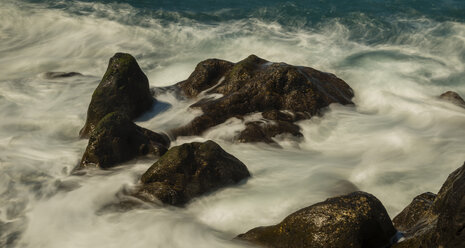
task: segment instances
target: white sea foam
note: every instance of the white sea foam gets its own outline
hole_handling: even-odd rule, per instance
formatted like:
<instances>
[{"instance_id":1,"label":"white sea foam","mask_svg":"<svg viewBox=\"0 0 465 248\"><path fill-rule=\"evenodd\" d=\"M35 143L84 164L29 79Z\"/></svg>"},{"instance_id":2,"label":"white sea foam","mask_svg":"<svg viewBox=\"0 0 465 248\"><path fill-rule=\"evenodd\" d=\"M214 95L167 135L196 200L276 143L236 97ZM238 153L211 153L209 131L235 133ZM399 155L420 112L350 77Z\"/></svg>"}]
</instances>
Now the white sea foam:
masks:
<instances>
[{"instance_id":1,"label":"white sea foam","mask_svg":"<svg viewBox=\"0 0 465 248\"><path fill-rule=\"evenodd\" d=\"M413 20L398 20L399 24L409 23L412 28L402 31L381 43L350 39L352 34L366 32L371 40L384 33L374 30L362 20L360 24L348 28L336 20L314 29L299 28L288 30L278 24L251 19L208 25L181 18L168 24L123 4L101 4L64 1L65 8L51 8L47 5L5 0L0 5L0 218L0 228L7 231L0 235L0 246L20 232L16 241L19 247L238 247L245 245L231 241L234 236L256 226L274 224L295 210L323 200L330 196L358 189L373 193L383 202L392 217L408 204L415 195L428 191L436 192L449 173L462 163L465 144L465 110L437 99L437 95L447 90L454 90L465 96L464 72L465 68L465 24L450 22L440 23L425 19ZM198 62L213 57L234 61L238 61L253 53L270 61L309 66L336 74L350 84L354 90L356 107L331 105L324 116L298 122L305 137L300 143L284 137L276 139L283 149L261 144L236 144L229 141L245 125L240 119L233 119L208 131L203 137L182 137L173 144L213 139L247 165L253 177L243 184L226 188L196 199L185 208L157 208L117 213L97 213L102 206L116 200L115 193L122 188L136 184L139 177L153 162L144 160L123 165L114 171L79 177L69 175L70 170L77 164L88 141L78 139L78 131L82 127L90 97L106 68L108 59L118 50L135 55L153 86L167 86L187 78ZM201 113L187 108L193 101L179 100L170 92L157 96L159 103L148 113L138 119L138 124L156 131L165 131L188 122ZM45 79L42 74L48 71L78 71L86 76L64 79Z\"/></svg>"}]
</instances>

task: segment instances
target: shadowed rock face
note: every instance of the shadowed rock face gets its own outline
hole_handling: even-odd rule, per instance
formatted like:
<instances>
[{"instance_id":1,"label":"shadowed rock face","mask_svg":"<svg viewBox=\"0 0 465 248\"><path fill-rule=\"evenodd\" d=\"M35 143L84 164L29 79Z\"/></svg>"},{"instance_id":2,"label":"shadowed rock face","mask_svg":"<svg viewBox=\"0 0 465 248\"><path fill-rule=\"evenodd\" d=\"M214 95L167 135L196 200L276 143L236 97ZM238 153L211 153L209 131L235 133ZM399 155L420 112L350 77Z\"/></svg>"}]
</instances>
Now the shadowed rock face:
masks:
<instances>
[{"instance_id":1,"label":"shadowed rock face","mask_svg":"<svg viewBox=\"0 0 465 248\"><path fill-rule=\"evenodd\" d=\"M212 141L208 141L203 143L195 142L173 147L155 163L142 175L141 180L142 184L135 196L144 200L154 202L159 200L167 204L176 205L180 205L184 204L194 197L214 190L218 188L237 183L242 180L250 176L246 166L236 158L222 149L219 145Z\"/></svg>"},{"instance_id":2,"label":"shadowed rock face","mask_svg":"<svg viewBox=\"0 0 465 248\"><path fill-rule=\"evenodd\" d=\"M463 166L452 173L449 176L439 192L433 206L433 212L438 214L437 228L436 231L439 237L438 240L438 244L447 247L465 247L465 163Z\"/></svg>"},{"instance_id":3,"label":"shadowed rock face","mask_svg":"<svg viewBox=\"0 0 465 248\"><path fill-rule=\"evenodd\" d=\"M465 102L461 96L457 93L453 91L447 91L439 96L440 99L450 102L458 106L465 108Z\"/></svg>"},{"instance_id":4,"label":"shadowed rock face","mask_svg":"<svg viewBox=\"0 0 465 248\"><path fill-rule=\"evenodd\" d=\"M120 163L142 156L150 154L157 156L161 156L166 152L170 142L167 136L163 134L159 134L138 126L135 124L125 115L114 112L107 115L102 119L95 128L90 137L88 145L79 165L75 170L91 167L104 168L112 167Z\"/></svg>"},{"instance_id":5,"label":"shadowed rock face","mask_svg":"<svg viewBox=\"0 0 465 248\"><path fill-rule=\"evenodd\" d=\"M245 123L247 127L244 133L239 135L239 141L254 142L259 141L272 142L271 137L281 133L289 133L296 136L301 136L300 128L292 123L321 113L321 109L332 103L352 104L353 91L345 82L332 74L326 73L307 67L294 66L282 63L272 63L253 55L235 64L223 60L211 59L199 63L194 71L188 79L176 85L189 97L196 97L203 91L207 96L191 106L193 108L200 108L204 113L187 125L172 131L174 136L199 135L208 129L225 121L230 118L235 117L241 118L252 113L263 112L262 125ZM220 98L208 98L208 94L222 94Z\"/></svg>"},{"instance_id":6,"label":"shadowed rock face","mask_svg":"<svg viewBox=\"0 0 465 248\"><path fill-rule=\"evenodd\" d=\"M437 195L434 199L434 203L430 204L431 196L425 199L424 194L417 197L414 200L401 214L412 209L420 209L419 214L421 216L420 220L415 223L411 222L407 219L401 222L402 216L395 218L397 225L403 225L409 227L413 223L414 225L407 230L406 235L407 239L392 247L398 248L409 247L409 248L432 247L465 247L465 164L448 176L446 181ZM423 198L422 203L415 203L419 198ZM412 207L419 204L422 207Z\"/></svg>"},{"instance_id":7,"label":"shadowed rock face","mask_svg":"<svg viewBox=\"0 0 465 248\"><path fill-rule=\"evenodd\" d=\"M280 223L274 226L260 227L251 230L244 234L239 235L237 239L243 240L266 247L286 248L325 247L364 247L368 248L385 247L389 246L391 239L396 233L396 232L386 211L380 201L370 194L362 192L355 192L348 195L330 198L325 201L300 210L288 216Z\"/></svg>"},{"instance_id":8,"label":"shadowed rock face","mask_svg":"<svg viewBox=\"0 0 465 248\"><path fill-rule=\"evenodd\" d=\"M134 57L129 54L121 53L116 53L110 60L107 70L98 86L94 92L87 113L87 119L85 125L80 132L80 137L88 137L95 128L98 122L105 116L110 113L115 112L126 115L131 119L135 118L151 108L155 100L152 96L149 87L148 79L140 68Z\"/></svg>"},{"instance_id":9,"label":"shadowed rock face","mask_svg":"<svg viewBox=\"0 0 465 248\"><path fill-rule=\"evenodd\" d=\"M430 192L427 192L420 195L416 196L410 204L400 213L393 219L394 226L399 230L407 233L419 223L419 222L424 221L432 216L431 207L437 195Z\"/></svg>"}]
</instances>

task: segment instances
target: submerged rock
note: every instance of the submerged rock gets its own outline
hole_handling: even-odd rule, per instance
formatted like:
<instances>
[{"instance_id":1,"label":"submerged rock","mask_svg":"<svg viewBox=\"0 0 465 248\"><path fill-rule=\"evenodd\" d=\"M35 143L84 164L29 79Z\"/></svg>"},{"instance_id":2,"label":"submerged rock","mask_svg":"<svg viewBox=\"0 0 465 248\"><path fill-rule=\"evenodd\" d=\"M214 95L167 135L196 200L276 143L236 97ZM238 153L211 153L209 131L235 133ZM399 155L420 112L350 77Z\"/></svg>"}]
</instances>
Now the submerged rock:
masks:
<instances>
[{"instance_id":1,"label":"submerged rock","mask_svg":"<svg viewBox=\"0 0 465 248\"><path fill-rule=\"evenodd\" d=\"M429 196L425 199L425 194L421 195L422 201L415 204L416 197L412 203L401 214L405 211L412 211L408 209L420 209L419 214L422 217L415 223L408 221L401 222L397 221L398 225L402 224L410 227L406 232L406 239L392 247L398 248L409 247L409 248L432 247L465 247L465 164L448 176L446 181L435 198L433 203L429 204L433 196ZM402 217L396 217L395 220Z\"/></svg>"},{"instance_id":2,"label":"submerged rock","mask_svg":"<svg viewBox=\"0 0 465 248\"><path fill-rule=\"evenodd\" d=\"M151 94L147 77L142 71L134 57L129 54L121 53L116 53L110 60L107 70L98 86L94 92L88 109L86 122L80 133L80 137L88 137L95 128L98 122L105 116L110 113L115 112L126 115L131 119L135 118L151 108L155 100Z\"/></svg>"},{"instance_id":3,"label":"submerged rock","mask_svg":"<svg viewBox=\"0 0 465 248\"><path fill-rule=\"evenodd\" d=\"M227 61L215 59L209 59L198 64L195 70L188 79L176 85L189 97L197 97L201 92L206 94L207 98L201 99L190 107L199 108L203 111L202 115L197 117L187 125L172 131L174 136L199 135L208 129L223 122L232 117L241 117L258 112L262 112L264 126L254 122L246 123L247 129L237 137L242 142L272 142L272 137L278 134L287 133L297 136L301 136L300 129L294 122L299 120L306 119L321 113L321 109L332 103L352 104L353 90L342 80L331 74L322 72L309 67L294 66L283 63L272 63L253 55L251 55L245 59L235 64Z\"/></svg>"},{"instance_id":4,"label":"submerged rock","mask_svg":"<svg viewBox=\"0 0 465 248\"><path fill-rule=\"evenodd\" d=\"M79 76L84 76L80 73L76 72L47 72L44 74L45 78L51 79L64 78Z\"/></svg>"},{"instance_id":5,"label":"submerged rock","mask_svg":"<svg viewBox=\"0 0 465 248\"><path fill-rule=\"evenodd\" d=\"M163 134L159 134L138 126L131 121L128 117L117 112L113 112L102 118L95 128L90 137L88 145L79 165L75 170L91 167L104 168L112 167L122 162L128 161L137 157L151 154L156 156L160 156L164 154L169 146L169 138Z\"/></svg>"},{"instance_id":6,"label":"submerged rock","mask_svg":"<svg viewBox=\"0 0 465 248\"><path fill-rule=\"evenodd\" d=\"M243 240L266 247L287 248L301 248L310 247L315 248L319 247L323 248L330 247L359 247L368 248L387 247L391 244L391 240L395 237L396 231L384 207L379 200L372 195L367 193L358 191L347 195L331 198L298 211L288 216L280 223L274 226L260 227L251 230L244 234L239 235L237 239Z\"/></svg>"},{"instance_id":7,"label":"submerged rock","mask_svg":"<svg viewBox=\"0 0 465 248\"><path fill-rule=\"evenodd\" d=\"M447 91L439 96L440 99L450 102L458 106L465 108L465 102L461 96L457 93L453 91Z\"/></svg>"},{"instance_id":8,"label":"submerged rock","mask_svg":"<svg viewBox=\"0 0 465 248\"><path fill-rule=\"evenodd\" d=\"M176 205L180 205L184 204L194 197L228 185L235 184L250 176L246 166L236 158L222 149L219 145L212 141L207 141L203 143L196 142L183 144L179 146L173 147L156 162L142 175L141 180L142 184L135 195L137 197L152 202L159 200L167 204Z\"/></svg>"}]
</instances>

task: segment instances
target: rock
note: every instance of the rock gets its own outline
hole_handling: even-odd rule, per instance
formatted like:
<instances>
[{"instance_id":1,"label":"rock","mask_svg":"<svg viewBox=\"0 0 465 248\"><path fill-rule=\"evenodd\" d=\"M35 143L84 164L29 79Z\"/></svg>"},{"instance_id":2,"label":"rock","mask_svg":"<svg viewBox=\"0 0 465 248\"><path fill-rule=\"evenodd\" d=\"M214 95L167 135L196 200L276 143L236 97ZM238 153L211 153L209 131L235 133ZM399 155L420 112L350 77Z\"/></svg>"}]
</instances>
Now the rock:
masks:
<instances>
[{"instance_id":1,"label":"rock","mask_svg":"<svg viewBox=\"0 0 465 248\"><path fill-rule=\"evenodd\" d=\"M235 184L249 177L250 175L245 165L236 158L222 149L219 145L212 141L207 141L203 143L196 142L183 144L172 148L156 162L142 175L141 180L142 184L137 192L135 196L150 202L155 202L159 200L167 204L176 205L183 205L193 198L200 195L228 185Z\"/></svg>"},{"instance_id":2,"label":"rock","mask_svg":"<svg viewBox=\"0 0 465 248\"><path fill-rule=\"evenodd\" d=\"M164 154L169 146L169 138L163 134L159 134L138 126L131 121L128 117L117 112L113 112L102 118L95 128L90 137L88 145L79 166L75 170L91 167L103 168L104 169L112 167L120 163L136 158L136 157L151 154L156 156L160 156Z\"/></svg>"},{"instance_id":3,"label":"rock","mask_svg":"<svg viewBox=\"0 0 465 248\"><path fill-rule=\"evenodd\" d=\"M130 195L130 190L124 187L116 193L114 199L102 205L96 212L97 215L102 215L108 213L113 213L117 212L122 213L137 209L153 209L154 205L150 203L142 201L142 200L134 197Z\"/></svg>"},{"instance_id":4,"label":"rock","mask_svg":"<svg viewBox=\"0 0 465 248\"><path fill-rule=\"evenodd\" d=\"M447 91L439 96L440 99L450 102L458 106L465 108L465 102L461 96L457 93L453 91Z\"/></svg>"},{"instance_id":5,"label":"rock","mask_svg":"<svg viewBox=\"0 0 465 248\"><path fill-rule=\"evenodd\" d=\"M95 128L98 122L109 113L116 112L127 115L130 119L134 119L146 111L150 109L155 101L151 94L147 77L142 71L134 57L129 54L121 53L116 53L110 60L107 70L98 86L94 92L87 113L87 119L85 125L80 132L80 137L88 137Z\"/></svg>"},{"instance_id":6,"label":"rock","mask_svg":"<svg viewBox=\"0 0 465 248\"><path fill-rule=\"evenodd\" d=\"M409 229L406 236L406 240L399 243L393 246L394 248L405 247L419 248L422 247L465 247L465 164L448 176L446 181L435 198L433 203L429 204L431 196L427 199L422 199L427 203L417 203L423 209L430 206L426 211L422 210L419 212L423 212L421 221L418 221L413 227ZM409 211L408 208L412 208L411 204L403 211Z\"/></svg>"},{"instance_id":7,"label":"rock","mask_svg":"<svg viewBox=\"0 0 465 248\"><path fill-rule=\"evenodd\" d=\"M194 97L203 91L208 89L214 86L226 72L232 68L234 64L230 62L222 60L216 59L209 59L199 63L196 67L194 71L187 80L178 83L178 85L182 90L188 97Z\"/></svg>"},{"instance_id":8,"label":"rock","mask_svg":"<svg viewBox=\"0 0 465 248\"><path fill-rule=\"evenodd\" d=\"M80 73L76 72L47 72L44 74L45 78L52 79L65 78L79 76L84 76Z\"/></svg>"},{"instance_id":9,"label":"rock","mask_svg":"<svg viewBox=\"0 0 465 248\"><path fill-rule=\"evenodd\" d=\"M444 183L437 196L433 206L433 212L437 214L438 216L436 232L438 237L438 242L439 246L448 247L465 247L465 163L462 167L450 174L445 183Z\"/></svg>"},{"instance_id":10,"label":"rock","mask_svg":"<svg viewBox=\"0 0 465 248\"><path fill-rule=\"evenodd\" d=\"M252 122L246 122L246 128L241 132L237 138L238 142L256 142L275 143L271 138L279 134L288 133L297 137L301 137L303 136L300 131L300 127L291 122L281 121L256 121Z\"/></svg>"},{"instance_id":11,"label":"rock","mask_svg":"<svg viewBox=\"0 0 465 248\"><path fill-rule=\"evenodd\" d=\"M396 228L397 229L406 233L413 231L411 229L417 225L421 221L426 221L426 219L431 217L432 213L431 212L431 207L437 195L430 192L427 192L420 195L416 196L410 204L400 213L393 219L393 223Z\"/></svg>"},{"instance_id":12,"label":"rock","mask_svg":"<svg viewBox=\"0 0 465 248\"><path fill-rule=\"evenodd\" d=\"M322 109L332 103L352 104L353 91L344 81L331 74L322 72L308 67L294 66L283 63L272 63L253 55L251 55L245 59L235 64L227 61L215 59L209 59L198 64L195 70L188 79L176 84L187 97L194 97L205 96L190 107L199 108L203 111L202 115L197 117L185 126L172 130L173 136L199 135L208 129L233 117L243 118L244 116L258 112L262 112L264 126L256 122L246 123L246 129L238 137L239 141L248 142L272 142L272 137L278 134L287 133L297 136L301 136L300 129L294 122L320 114Z\"/></svg>"},{"instance_id":13,"label":"rock","mask_svg":"<svg viewBox=\"0 0 465 248\"><path fill-rule=\"evenodd\" d=\"M288 216L280 223L274 226L260 227L251 230L244 234L239 235L237 239L248 241L252 243L266 247L272 247L301 248L310 247L314 248L321 247L368 247L372 248L381 247L387 247L391 244L391 240L395 237L396 231L384 207L379 200L372 195L367 193L358 191L347 195L327 199L327 200L302 209Z\"/></svg>"}]
</instances>

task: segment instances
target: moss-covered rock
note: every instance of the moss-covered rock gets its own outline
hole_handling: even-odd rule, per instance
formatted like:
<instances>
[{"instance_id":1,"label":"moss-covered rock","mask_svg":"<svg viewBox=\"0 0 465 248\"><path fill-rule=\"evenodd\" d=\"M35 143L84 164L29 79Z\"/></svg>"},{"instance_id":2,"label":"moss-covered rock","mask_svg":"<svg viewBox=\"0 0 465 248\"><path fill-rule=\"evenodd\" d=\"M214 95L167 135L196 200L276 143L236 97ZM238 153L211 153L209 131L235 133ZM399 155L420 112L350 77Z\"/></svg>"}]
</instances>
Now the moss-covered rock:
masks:
<instances>
[{"instance_id":1,"label":"moss-covered rock","mask_svg":"<svg viewBox=\"0 0 465 248\"><path fill-rule=\"evenodd\" d=\"M118 112L127 116L131 119L135 118L151 108L155 100L151 94L147 77L142 71L134 57L132 55L123 53L116 53L110 60L107 70L98 86L94 92L88 109L86 122L80 133L80 137L88 137L95 128L97 124L103 117L112 112Z\"/></svg>"},{"instance_id":2,"label":"moss-covered rock","mask_svg":"<svg viewBox=\"0 0 465 248\"><path fill-rule=\"evenodd\" d=\"M231 184L235 184L250 176L246 166L236 158L222 149L219 145L212 141L207 141L203 143L196 142L183 144L179 146L173 147L166 153L143 174L141 178L142 185L140 187L135 196L144 200L154 202L159 200L167 204L176 205L183 205L192 198L200 195Z\"/></svg>"},{"instance_id":3,"label":"moss-covered rock","mask_svg":"<svg viewBox=\"0 0 465 248\"><path fill-rule=\"evenodd\" d=\"M128 117L117 112L112 112L101 119L95 128L90 137L88 145L79 165L76 170L90 167L105 168L113 167L119 163L133 159L139 156L151 154L156 156L160 156L164 154L169 146L169 138L163 134L159 134L138 126L131 121Z\"/></svg>"},{"instance_id":4,"label":"moss-covered rock","mask_svg":"<svg viewBox=\"0 0 465 248\"><path fill-rule=\"evenodd\" d=\"M260 227L251 230L244 234L239 235L237 239L243 240L266 247L287 248L298 248L313 247L311 248L342 247L348 248L355 247L371 248L382 247L388 247L396 233L396 231L384 207L379 200L370 194L358 191L347 195L331 198L298 211L288 216L280 223L274 226Z\"/></svg>"},{"instance_id":5,"label":"moss-covered rock","mask_svg":"<svg viewBox=\"0 0 465 248\"><path fill-rule=\"evenodd\" d=\"M223 97L203 98L190 107L195 108L200 108L204 113L184 127L178 128L172 131L174 136L199 135L209 128L219 124L232 117L237 117L241 118L246 115L258 112L286 113L289 118L279 121L289 123L274 125L272 132L269 125L249 127L246 131L238 136L240 141L249 142L263 141L270 142L272 137L281 133L288 133L299 136L300 134L293 122L313 116L321 113L321 109L332 103L352 104L353 91L344 81L331 74L322 72L308 67L294 66L283 63L272 63L253 55L251 55L245 59L235 64L222 60L212 59L201 62L188 79L177 84L180 89L189 97L197 97L201 91L207 95L212 94L221 94ZM257 129L263 129L261 136L257 135ZM263 115L264 121L271 120L268 116Z\"/></svg>"},{"instance_id":6,"label":"moss-covered rock","mask_svg":"<svg viewBox=\"0 0 465 248\"><path fill-rule=\"evenodd\" d=\"M420 203L421 209L427 208L427 210L420 210L422 218L406 231L406 240L392 246L396 248L410 247L414 248L435 247L465 247L465 164L450 175L449 176L434 199L434 203L430 204L430 199L426 199L426 203ZM411 204L403 211L410 211L407 209L412 208Z\"/></svg>"}]
</instances>

